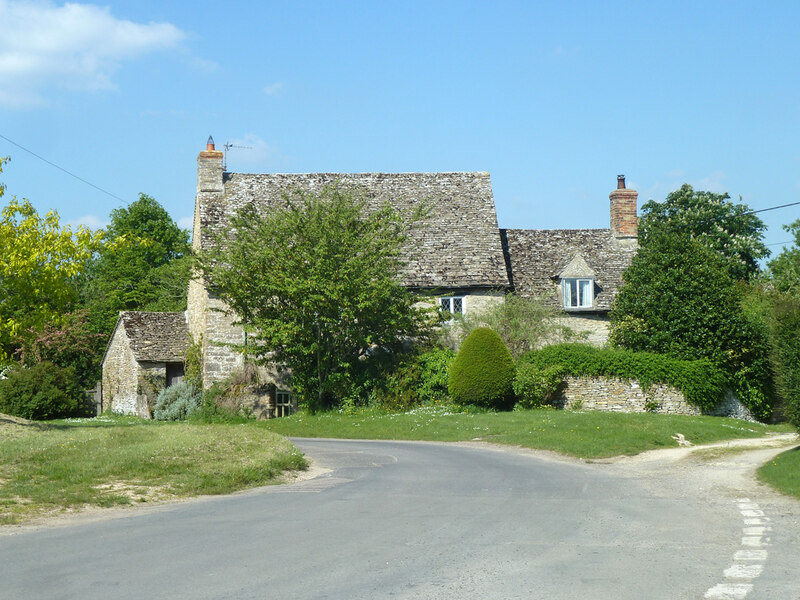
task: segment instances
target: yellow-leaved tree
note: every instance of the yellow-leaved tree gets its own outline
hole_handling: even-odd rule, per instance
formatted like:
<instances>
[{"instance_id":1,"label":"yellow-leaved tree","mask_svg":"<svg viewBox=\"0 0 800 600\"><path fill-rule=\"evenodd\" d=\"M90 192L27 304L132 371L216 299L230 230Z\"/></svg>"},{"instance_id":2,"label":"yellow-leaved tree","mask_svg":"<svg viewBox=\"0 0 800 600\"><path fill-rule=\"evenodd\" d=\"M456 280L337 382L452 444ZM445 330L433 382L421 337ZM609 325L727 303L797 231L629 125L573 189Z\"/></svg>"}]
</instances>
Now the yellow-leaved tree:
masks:
<instances>
[{"instance_id":1,"label":"yellow-leaved tree","mask_svg":"<svg viewBox=\"0 0 800 600\"><path fill-rule=\"evenodd\" d=\"M69 226L60 226L58 212L50 211L42 217L28 200L19 201L14 196L0 214L0 364L8 362L17 346L20 335L30 327L38 328L47 323L59 323L63 316L71 307L76 298L74 279L85 267L102 242L102 232L93 232L82 226L73 231ZM6 159L0 158L0 172ZM4 193L4 186L0 185L0 198Z\"/></svg>"}]
</instances>

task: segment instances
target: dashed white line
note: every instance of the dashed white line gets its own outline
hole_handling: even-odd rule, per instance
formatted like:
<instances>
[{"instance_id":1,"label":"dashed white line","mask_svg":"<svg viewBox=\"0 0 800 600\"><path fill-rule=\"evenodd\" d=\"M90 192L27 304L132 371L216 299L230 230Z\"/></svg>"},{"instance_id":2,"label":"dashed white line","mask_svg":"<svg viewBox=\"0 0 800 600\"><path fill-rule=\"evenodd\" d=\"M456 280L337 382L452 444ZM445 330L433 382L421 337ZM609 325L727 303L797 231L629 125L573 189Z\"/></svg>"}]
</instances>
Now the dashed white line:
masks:
<instances>
[{"instance_id":1,"label":"dashed white line","mask_svg":"<svg viewBox=\"0 0 800 600\"><path fill-rule=\"evenodd\" d=\"M762 564L747 565L745 564L735 564L724 571L725 577L731 579L754 579L760 575L764 568Z\"/></svg>"},{"instance_id":2,"label":"dashed white line","mask_svg":"<svg viewBox=\"0 0 800 600\"><path fill-rule=\"evenodd\" d=\"M711 600L743 600L752 588L752 584L732 583L727 583L723 584L719 584L708 590L705 595L704 598Z\"/></svg>"},{"instance_id":3,"label":"dashed white line","mask_svg":"<svg viewBox=\"0 0 800 600\"><path fill-rule=\"evenodd\" d=\"M772 530L768 525L770 520L757 504L746 498L740 498L737 503L745 525L742 529L741 545L742 549L736 552L733 557L734 563L722 573L728 581L716 585L706 591L704 598L708 600L743 600L753 588L752 581L762 574L768 554L764 547L771 539L765 536L766 532Z\"/></svg>"}]
</instances>

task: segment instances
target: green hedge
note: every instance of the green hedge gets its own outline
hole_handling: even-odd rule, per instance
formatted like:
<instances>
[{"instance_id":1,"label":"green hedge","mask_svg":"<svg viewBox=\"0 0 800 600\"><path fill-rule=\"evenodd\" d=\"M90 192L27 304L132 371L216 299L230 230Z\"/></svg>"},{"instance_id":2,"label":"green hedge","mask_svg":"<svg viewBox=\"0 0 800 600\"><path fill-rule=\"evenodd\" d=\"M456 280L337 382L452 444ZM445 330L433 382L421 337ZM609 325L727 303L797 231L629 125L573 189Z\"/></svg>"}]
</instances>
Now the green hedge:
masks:
<instances>
[{"instance_id":1,"label":"green hedge","mask_svg":"<svg viewBox=\"0 0 800 600\"><path fill-rule=\"evenodd\" d=\"M454 403L462 406L471 405L498 410L507 410L513 407L514 401L513 383L515 372L514 362L509 350L496 332L488 328L477 328L470 333L464 341L449 370L448 391Z\"/></svg>"},{"instance_id":2,"label":"green hedge","mask_svg":"<svg viewBox=\"0 0 800 600\"><path fill-rule=\"evenodd\" d=\"M687 401L704 411L712 410L722 399L728 387L728 381L724 374L709 359L691 360L682 360L659 354L593 347L583 344L559 344L545 347L522 356L519 364L526 363L542 369L556 365L562 368L566 376L602 376L637 380L645 389L653 384L661 383L671 385L682 392Z\"/></svg>"}]
</instances>

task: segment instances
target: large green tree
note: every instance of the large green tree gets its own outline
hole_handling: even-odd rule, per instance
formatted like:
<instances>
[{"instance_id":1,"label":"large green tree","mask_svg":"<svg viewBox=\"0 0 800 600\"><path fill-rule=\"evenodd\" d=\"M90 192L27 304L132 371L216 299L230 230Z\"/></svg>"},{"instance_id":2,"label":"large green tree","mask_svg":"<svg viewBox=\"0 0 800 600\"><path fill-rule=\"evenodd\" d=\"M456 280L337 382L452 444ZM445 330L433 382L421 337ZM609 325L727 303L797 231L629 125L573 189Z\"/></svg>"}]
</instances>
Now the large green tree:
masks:
<instances>
[{"instance_id":1,"label":"large green tree","mask_svg":"<svg viewBox=\"0 0 800 600\"><path fill-rule=\"evenodd\" d=\"M746 204L729 202L729 194L719 194L707 191L696 191L688 184L684 184L681 188L670 193L664 202L649 201L642 206L642 214L639 224L639 246L646 247L654 236L664 232L671 232L689 237L715 252L723 258L726 267L733 278L739 280L749 280L759 271L758 261L768 256L769 251L763 242L763 236L766 226L751 210Z\"/></svg>"},{"instance_id":2,"label":"large green tree","mask_svg":"<svg viewBox=\"0 0 800 600\"><path fill-rule=\"evenodd\" d=\"M725 258L688 234L663 230L652 234L647 244L641 248L624 274L624 283L617 296L611 315L611 341L614 345L633 350L661 353L684 359L709 358L726 372L736 393L759 419L769 416L773 397L767 343L764 332L747 319L742 307L744 287L735 281L728 270Z\"/></svg>"},{"instance_id":3,"label":"large green tree","mask_svg":"<svg viewBox=\"0 0 800 600\"><path fill-rule=\"evenodd\" d=\"M325 407L357 393L360 372L380 355L399 352L408 339L427 336L433 313L418 306L418 298L400 284L399 279L408 230L420 222L420 214L402 215L388 205L372 211L358 191L328 185L315 194L298 190L284 196L286 206L261 216L251 209L238 214L217 241L218 247L201 256L201 266L208 282L235 312L240 323L252 333L248 353L260 361L280 363L291 370L293 391L312 409Z\"/></svg>"},{"instance_id":4,"label":"large green tree","mask_svg":"<svg viewBox=\"0 0 800 600\"><path fill-rule=\"evenodd\" d=\"M19 348L23 336L48 324L59 324L73 307L77 297L74 280L84 270L102 241L102 234L80 227L74 231L68 226L62 226L57 213L52 210L42 217L29 201L13 198L0 212L0 362L8 362ZM0 187L0 197L5 189Z\"/></svg>"},{"instance_id":5,"label":"large green tree","mask_svg":"<svg viewBox=\"0 0 800 600\"><path fill-rule=\"evenodd\" d=\"M140 198L127 206L111 211L111 221L105 233L107 242L85 274L81 285L83 301L90 312L89 319L95 331L109 334L120 310L176 311L185 309L187 288L190 275L188 232L180 228L161 205L151 197L140 193Z\"/></svg>"},{"instance_id":6,"label":"large green tree","mask_svg":"<svg viewBox=\"0 0 800 600\"><path fill-rule=\"evenodd\" d=\"M769 270L768 275L769 279L778 291L800 298L800 219L782 227L794 236L794 242L792 246L783 249L781 253L768 263Z\"/></svg>"}]
</instances>

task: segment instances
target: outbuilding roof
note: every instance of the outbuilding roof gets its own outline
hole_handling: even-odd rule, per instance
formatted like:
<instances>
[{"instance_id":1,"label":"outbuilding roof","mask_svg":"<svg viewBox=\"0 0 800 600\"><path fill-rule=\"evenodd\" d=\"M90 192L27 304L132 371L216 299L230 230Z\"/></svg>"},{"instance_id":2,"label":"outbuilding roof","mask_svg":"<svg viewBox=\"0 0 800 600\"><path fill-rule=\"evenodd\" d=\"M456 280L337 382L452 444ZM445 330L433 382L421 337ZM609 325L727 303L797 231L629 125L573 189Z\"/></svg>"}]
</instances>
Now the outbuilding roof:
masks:
<instances>
[{"instance_id":1,"label":"outbuilding roof","mask_svg":"<svg viewBox=\"0 0 800 600\"><path fill-rule=\"evenodd\" d=\"M388 203L403 213L424 202L431 209L422 226L411 231L407 262L400 279L405 286L417 288L457 288L461 287L510 288L502 249L489 173L482 172L457 173L371 173L257 174L227 173L223 174L224 198L222 206L210 203L200 205L200 247L207 248L212 242L214 234L226 226L231 215L251 204L260 212L287 205L283 195L295 189L313 191L335 183L360 190L366 197L370 206L378 207Z\"/></svg>"},{"instance_id":2,"label":"outbuilding roof","mask_svg":"<svg viewBox=\"0 0 800 600\"><path fill-rule=\"evenodd\" d=\"M570 264L579 264L589 268L593 273L595 294L595 310L608 311L619 288L622 284L622 275L637 252L636 240L617 239L610 229L563 229L541 230L501 229L501 233L513 289L522 296L537 296L554 305L561 305L556 286L560 278L566 276L565 269Z\"/></svg>"},{"instance_id":3,"label":"outbuilding roof","mask_svg":"<svg viewBox=\"0 0 800 600\"><path fill-rule=\"evenodd\" d=\"M117 328L123 327L130 342L131 348L137 361L164 362L183 362L190 341L185 312L157 312L125 311L120 313Z\"/></svg>"}]
</instances>

